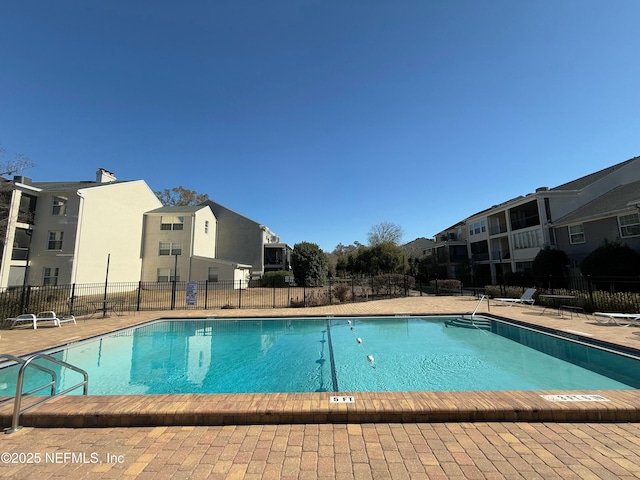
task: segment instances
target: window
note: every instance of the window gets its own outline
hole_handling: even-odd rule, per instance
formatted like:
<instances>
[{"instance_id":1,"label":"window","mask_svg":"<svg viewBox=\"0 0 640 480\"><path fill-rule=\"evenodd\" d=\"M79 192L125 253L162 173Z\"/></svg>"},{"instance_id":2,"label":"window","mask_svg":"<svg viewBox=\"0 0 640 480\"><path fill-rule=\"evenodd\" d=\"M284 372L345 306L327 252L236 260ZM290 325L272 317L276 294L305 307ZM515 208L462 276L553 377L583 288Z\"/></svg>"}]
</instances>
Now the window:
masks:
<instances>
[{"instance_id":1,"label":"window","mask_svg":"<svg viewBox=\"0 0 640 480\"><path fill-rule=\"evenodd\" d=\"M469 226L469 234L471 235L478 234L486 232L486 220L481 220L483 221L477 222Z\"/></svg>"},{"instance_id":2,"label":"window","mask_svg":"<svg viewBox=\"0 0 640 480\"><path fill-rule=\"evenodd\" d=\"M183 230L184 220L184 216L161 216L161 230Z\"/></svg>"},{"instance_id":3,"label":"window","mask_svg":"<svg viewBox=\"0 0 640 480\"><path fill-rule=\"evenodd\" d=\"M570 243L573 244L585 243L585 238L583 225L582 224L578 225L574 225L568 227Z\"/></svg>"},{"instance_id":4,"label":"window","mask_svg":"<svg viewBox=\"0 0 640 480\"><path fill-rule=\"evenodd\" d=\"M627 237L636 236L640 235L640 214L636 213L632 214L618 217L619 224L621 237Z\"/></svg>"},{"instance_id":5,"label":"window","mask_svg":"<svg viewBox=\"0 0 640 480\"><path fill-rule=\"evenodd\" d=\"M66 215L67 197L53 197L52 215L57 216L62 216Z\"/></svg>"},{"instance_id":6,"label":"window","mask_svg":"<svg viewBox=\"0 0 640 480\"><path fill-rule=\"evenodd\" d=\"M50 231L48 235L48 239L47 250L62 250L63 232L59 231Z\"/></svg>"},{"instance_id":7,"label":"window","mask_svg":"<svg viewBox=\"0 0 640 480\"><path fill-rule=\"evenodd\" d=\"M37 201L36 197L29 195L23 193L20 198L19 210L18 215L18 221L24 223L33 224L34 222Z\"/></svg>"},{"instance_id":8,"label":"window","mask_svg":"<svg viewBox=\"0 0 640 480\"><path fill-rule=\"evenodd\" d=\"M515 249L525 249L530 248L541 247L543 244L540 233L540 231L536 230L530 231L513 234L513 243Z\"/></svg>"},{"instance_id":9,"label":"window","mask_svg":"<svg viewBox=\"0 0 640 480\"><path fill-rule=\"evenodd\" d=\"M175 276L173 268L157 268L157 281L160 282L180 281L180 269L177 269Z\"/></svg>"},{"instance_id":10,"label":"window","mask_svg":"<svg viewBox=\"0 0 640 480\"><path fill-rule=\"evenodd\" d=\"M55 286L58 282L59 268L53 268L45 267L43 270L43 285L51 285Z\"/></svg>"},{"instance_id":11,"label":"window","mask_svg":"<svg viewBox=\"0 0 640 480\"><path fill-rule=\"evenodd\" d=\"M218 267L209 267L208 270L208 281L213 282L218 282Z\"/></svg>"},{"instance_id":12,"label":"window","mask_svg":"<svg viewBox=\"0 0 640 480\"><path fill-rule=\"evenodd\" d=\"M181 243L167 242L160 242L159 247L159 256L172 255L181 255Z\"/></svg>"},{"instance_id":13,"label":"window","mask_svg":"<svg viewBox=\"0 0 640 480\"><path fill-rule=\"evenodd\" d=\"M205 221L205 230L204 228L205 234L207 234L209 233L209 221Z\"/></svg>"}]
</instances>

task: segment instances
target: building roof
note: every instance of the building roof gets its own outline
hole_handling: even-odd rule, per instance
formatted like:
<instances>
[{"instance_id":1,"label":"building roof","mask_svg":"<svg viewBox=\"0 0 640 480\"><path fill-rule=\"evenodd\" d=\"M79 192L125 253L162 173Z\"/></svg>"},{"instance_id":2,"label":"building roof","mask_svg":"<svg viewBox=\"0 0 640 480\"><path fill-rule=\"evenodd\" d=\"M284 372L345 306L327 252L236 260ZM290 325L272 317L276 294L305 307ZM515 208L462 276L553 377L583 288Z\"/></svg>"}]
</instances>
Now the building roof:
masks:
<instances>
[{"instance_id":1,"label":"building roof","mask_svg":"<svg viewBox=\"0 0 640 480\"><path fill-rule=\"evenodd\" d=\"M180 213L191 213L207 208L207 205L188 205L184 206L163 206L149 211L145 213L159 214L164 213L173 213L171 214Z\"/></svg>"},{"instance_id":2,"label":"building roof","mask_svg":"<svg viewBox=\"0 0 640 480\"><path fill-rule=\"evenodd\" d=\"M593 183L605 177L614 171L619 169L636 160L640 159L640 157L635 157L630 159L585 176L579 178L553 188L549 190L555 191L576 190L580 190Z\"/></svg>"},{"instance_id":3,"label":"building roof","mask_svg":"<svg viewBox=\"0 0 640 480\"><path fill-rule=\"evenodd\" d=\"M425 254L425 250L432 248L436 243L432 240L424 237L420 237L406 244L401 247L406 253L409 258L420 258Z\"/></svg>"},{"instance_id":4,"label":"building roof","mask_svg":"<svg viewBox=\"0 0 640 480\"><path fill-rule=\"evenodd\" d=\"M130 182L129 180L118 180L110 182L82 181L69 182L34 182L27 184L43 191L71 191L99 186Z\"/></svg>"},{"instance_id":5,"label":"building roof","mask_svg":"<svg viewBox=\"0 0 640 480\"><path fill-rule=\"evenodd\" d=\"M633 213L637 211L635 206L640 200L640 181L630 183L618 186L588 203L552 223L555 226L559 226L611 216L626 212Z\"/></svg>"}]
</instances>

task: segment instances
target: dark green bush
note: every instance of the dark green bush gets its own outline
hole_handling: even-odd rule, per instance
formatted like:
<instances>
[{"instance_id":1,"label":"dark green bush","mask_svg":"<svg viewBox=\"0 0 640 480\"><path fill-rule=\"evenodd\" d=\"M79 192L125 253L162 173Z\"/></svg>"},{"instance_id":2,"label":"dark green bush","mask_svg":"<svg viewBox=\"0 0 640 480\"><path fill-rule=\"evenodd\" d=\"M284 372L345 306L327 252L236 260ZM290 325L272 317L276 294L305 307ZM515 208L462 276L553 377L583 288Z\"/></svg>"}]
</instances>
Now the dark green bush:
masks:
<instances>
[{"instance_id":1,"label":"dark green bush","mask_svg":"<svg viewBox=\"0 0 640 480\"><path fill-rule=\"evenodd\" d=\"M276 271L272 272L267 272L263 274L262 279L262 286L269 288L280 288L287 287L288 285L285 279L287 277L293 277L292 273L288 271Z\"/></svg>"}]
</instances>

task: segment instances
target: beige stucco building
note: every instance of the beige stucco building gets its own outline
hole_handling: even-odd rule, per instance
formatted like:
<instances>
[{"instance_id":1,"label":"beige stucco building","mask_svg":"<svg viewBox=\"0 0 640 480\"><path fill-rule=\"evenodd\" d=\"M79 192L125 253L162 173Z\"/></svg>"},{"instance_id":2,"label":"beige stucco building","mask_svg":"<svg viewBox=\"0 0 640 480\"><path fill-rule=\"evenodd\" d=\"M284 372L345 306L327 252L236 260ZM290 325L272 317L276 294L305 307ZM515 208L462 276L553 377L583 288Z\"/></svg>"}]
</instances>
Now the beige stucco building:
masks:
<instances>
[{"instance_id":1,"label":"beige stucco building","mask_svg":"<svg viewBox=\"0 0 640 480\"><path fill-rule=\"evenodd\" d=\"M1 179L0 195L5 197L3 217L6 227L3 232L4 244L0 258L0 288L29 285L97 284L123 282L207 281L212 282L234 282L236 288L246 288L253 273L288 267L291 249L283 243L267 228L217 204L221 219L216 217L215 209L208 203L197 206L163 207L156 195L143 180L125 181L117 180L114 174L104 169L98 169L95 180L74 182L34 182L26 177L18 176L11 181Z\"/></svg>"},{"instance_id":2,"label":"beige stucco building","mask_svg":"<svg viewBox=\"0 0 640 480\"><path fill-rule=\"evenodd\" d=\"M208 281L213 282L234 281L234 287L247 287L252 266L228 260L217 258L217 247L218 225L212 210L206 205L198 206L162 207L144 213L143 258L141 280L145 282L186 281Z\"/></svg>"},{"instance_id":3,"label":"beige stucco building","mask_svg":"<svg viewBox=\"0 0 640 480\"><path fill-rule=\"evenodd\" d=\"M109 261L109 282L139 281L141 266L141 243L144 212L159 207L161 203L144 181L118 181L112 173L100 168L95 181L75 182L33 182L25 177L15 177L4 245L13 247L3 249L0 267L0 286L22 285L27 274L26 283L32 285L52 285L74 283L96 283L105 281L107 265Z\"/></svg>"}]
</instances>

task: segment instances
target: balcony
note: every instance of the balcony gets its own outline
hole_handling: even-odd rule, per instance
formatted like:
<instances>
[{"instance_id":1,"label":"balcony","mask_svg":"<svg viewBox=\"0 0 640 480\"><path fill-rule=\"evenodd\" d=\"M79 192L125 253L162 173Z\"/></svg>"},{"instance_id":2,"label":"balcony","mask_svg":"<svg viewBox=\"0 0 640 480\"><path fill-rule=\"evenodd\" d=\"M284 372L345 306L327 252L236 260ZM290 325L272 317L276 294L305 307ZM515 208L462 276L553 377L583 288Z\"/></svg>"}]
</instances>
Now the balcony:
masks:
<instances>
[{"instance_id":1,"label":"balcony","mask_svg":"<svg viewBox=\"0 0 640 480\"><path fill-rule=\"evenodd\" d=\"M489 230L491 236L492 235L496 235L500 234L505 233L507 232L507 228L506 224L502 225L491 226Z\"/></svg>"}]
</instances>

